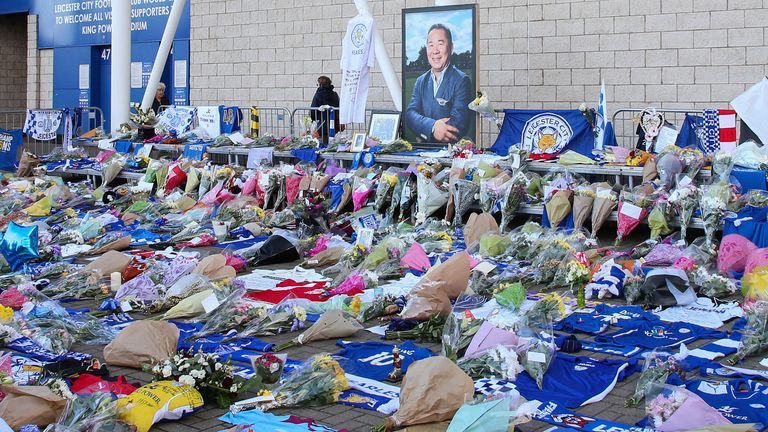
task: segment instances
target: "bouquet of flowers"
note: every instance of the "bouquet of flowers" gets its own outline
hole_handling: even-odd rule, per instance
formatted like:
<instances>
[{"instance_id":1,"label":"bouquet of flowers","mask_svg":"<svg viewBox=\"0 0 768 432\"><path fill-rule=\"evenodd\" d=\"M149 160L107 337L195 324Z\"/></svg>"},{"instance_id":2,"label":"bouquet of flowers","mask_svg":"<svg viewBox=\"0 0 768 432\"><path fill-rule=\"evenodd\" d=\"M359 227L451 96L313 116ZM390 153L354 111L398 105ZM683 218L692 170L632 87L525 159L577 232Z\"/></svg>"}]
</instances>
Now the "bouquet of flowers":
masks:
<instances>
[{"instance_id":1,"label":"bouquet of flowers","mask_svg":"<svg viewBox=\"0 0 768 432\"><path fill-rule=\"evenodd\" d=\"M480 186L472 181L460 179L453 184L453 194L455 206L455 211L453 224L456 228L461 225L463 216L469 209L470 207L479 197Z\"/></svg>"},{"instance_id":2,"label":"bouquet of flowers","mask_svg":"<svg viewBox=\"0 0 768 432\"><path fill-rule=\"evenodd\" d=\"M699 150L694 147L687 147L679 151L679 158L684 167L682 175L684 179L683 182L692 182L695 178L701 168L703 167L705 160L704 154ZM678 180L679 183L682 180Z\"/></svg>"},{"instance_id":3,"label":"bouquet of flowers","mask_svg":"<svg viewBox=\"0 0 768 432\"><path fill-rule=\"evenodd\" d=\"M610 216L617 205L618 199L615 193L609 188L597 188L592 210L591 217L592 237L595 238L598 231Z\"/></svg>"},{"instance_id":4,"label":"bouquet of flowers","mask_svg":"<svg viewBox=\"0 0 768 432\"><path fill-rule=\"evenodd\" d=\"M275 402L265 405L264 410L303 406L318 406L336 403L341 392L347 389L349 385L344 372L336 360L332 359L330 355L320 354L309 359L284 379L274 391Z\"/></svg>"},{"instance_id":5,"label":"bouquet of flowers","mask_svg":"<svg viewBox=\"0 0 768 432\"><path fill-rule=\"evenodd\" d=\"M478 356L460 359L456 364L473 379L488 378L498 378L506 380L515 381L518 374L524 370L521 364L517 353L514 348L502 345L497 345Z\"/></svg>"},{"instance_id":6,"label":"bouquet of flowers","mask_svg":"<svg viewBox=\"0 0 768 432\"><path fill-rule=\"evenodd\" d=\"M538 387L542 389L545 374L554 358L556 350L554 343L546 342L537 338L533 344L529 346L523 355L521 363L525 370L536 382Z\"/></svg>"},{"instance_id":7,"label":"bouquet of flowers","mask_svg":"<svg viewBox=\"0 0 768 432\"><path fill-rule=\"evenodd\" d=\"M700 192L698 188L690 182L681 186L680 184L672 192L669 197L669 203L678 215L681 229L681 239L685 241L688 226L693 213L699 201Z\"/></svg>"},{"instance_id":8,"label":"bouquet of flowers","mask_svg":"<svg viewBox=\"0 0 768 432\"><path fill-rule=\"evenodd\" d=\"M624 294L626 303L630 305L639 303L645 294L640 289L646 279L642 276L637 275L633 275L626 278L624 282Z\"/></svg>"},{"instance_id":9,"label":"bouquet of flowers","mask_svg":"<svg viewBox=\"0 0 768 432\"><path fill-rule=\"evenodd\" d=\"M115 419L118 413L116 402L112 400L112 395L107 392L95 392L88 395L78 396L68 401L67 406L61 414L56 423L49 428L53 432L66 432L97 431L101 429L105 422Z\"/></svg>"},{"instance_id":10,"label":"bouquet of flowers","mask_svg":"<svg viewBox=\"0 0 768 432\"><path fill-rule=\"evenodd\" d=\"M413 150L412 144L405 140L400 138L388 143L384 143L378 153L384 154L388 154L402 152L408 152Z\"/></svg>"},{"instance_id":11,"label":"bouquet of flowers","mask_svg":"<svg viewBox=\"0 0 768 432\"><path fill-rule=\"evenodd\" d=\"M150 366L145 366L145 371L153 374L155 380L167 380L172 379L195 388L203 395L204 400L211 402L215 401L219 408L225 408L231 405L233 397L248 390L253 387L262 384L257 380L252 379L247 380L235 374L235 370L231 362L221 362L218 354L214 353L194 352L190 350L185 352L179 352L163 362Z\"/></svg>"},{"instance_id":12,"label":"bouquet of flowers","mask_svg":"<svg viewBox=\"0 0 768 432\"><path fill-rule=\"evenodd\" d=\"M285 359L271 353L267 353L252 359L252 365L257 375L261 380L262 383L267 384L274 384L278 382L282 373L284 367ZM285 356L284 354L280 356Z\"/></svg>"},{"instance_id":13,"label":"bouquet of flowers","mask_svg":"<svg viewBox=\"0 0 768 432\"><path fill-rule=\"evenodd\" d=\"M747 322L747 327L742 338L740 347L735 355L729 360L730 364L736 364L747 357L764 352L768 349L768 302L762 301L757 301L745 306L744 307L744 317Z\"/></svg>"},{"instance_id":14,"label":"bouquet of flowers","mask_svg":"<svg viewBox=\"0 0 768 432\"><path fill-rule=\"evenodd\" d=\"M573 201L574 229L581 229L592 213L594 200L596 196L594 189L590 186L580 186L575 191Z\"/></svg>"},{"instance_id":15,"label":"bouquet of flowers","mask_svg":"<svg viewBox=\"0 0 768 432\"><path fill-rule=\"evenodd\" d=\"M500 130L503 121L496 113L489 100L487 94L477 91L477 97L473 101L469 103L468 108L473 111L477 112L482 118L497 125Z\"/></svg>"},{"instance_id":16,"label":"bouquet of flowers","mask_svg":"<svg viewBox=\"0 0 768 432\"><path fill-rule=\"evenodd\" d=\"M244 289L239 289L234 291L214 310L200 317L199 320L205 322L203 328L197 333L189 339L193 340L202 338L217 333L225 333L233 329L243 326L253 320L264 317L266 313L265 309L243 298Z\"/></svg>"},{"instance_id":17,"label":"bouquet of flowers","mask_svg":"<svg viewBox=\"0 0 768 432\"><path fill-rule=\"evenodd\" d=\"M710 249L714 249L714 235L721 222L727 207L730 195L730 188L729 183L723 182L710 185L702 185L701 190L700 199L699 203L704 226L706 244Z\"/></svg>"},{"instance_id":18,"label":"bouquet of flowers","mask_svg":"<svg viewBox=\"0 0 768 432\"><path fill-rule=\"evenodd\" d=\"M156 114L153 109L149 108L145 110L141 108L141 104L135 103L130 106L134 110L130 114L129 119L133 126L137 128L154 128L157 124Z\"/></svg>"},{"instance_id":19,"label":"bouquet of flowers","mask_svg":"<svg viewBox=\"0 0 768 432\"><path fill-rule=\"evenodd\" d=\"M297 337L288 342L279 345L274 348L275 351L281 351L288 348L306 344L315 341L344 338L354 335L358 331L363 329L362 325L353 318L348 316L340 309L333 309L325 312L316 323Z\"/></svg>"},{"instance_id":20,"label":"bouquet of flowers","mask_svg":"<svg viewBox=\"0 0 768 432\"><path fill-rule=\"evenodd\" d=\"M458 314L454 312L447 317L443 331L442 338L442 345L441 354L446 357L455 361L459 357L459 353L468 347L471 341L483 323L483 320L471 318L463 314Z\"/></svg>"},{"instance_id":21,"label":"bouquet of flowers","mask_svg":"<svg viewBox=\"0 0 768 432\"><path fill-rule=\"evenodd\" d=\"M526 291L522 284L519 282L504 281L499 283L494 292L493 296L498 304L514 311L518 311L526 296Z\"/></svg>"},{"instance_id":22,"label":"bouquet of flowers","mask_svg":"<svg viewBox=\"0 0 768 432\"><path fill-rule=\"evenodd\" d=\"M651 386L666 383L667 379L674 373L683 374L683 369L680 362L687 354L672 355L667 353L659 352L655 351L646 355L645 360L644 368L638 381L635 392L626 402L626 406L638 406L644 397L647 391Z\"/></svg>"},{"instance_id":23,"label":"bouquet of flowers","mask_svg":"<svg viewBox=\"0 0 768 432\"><path fill-rule=\"evenodd\" d=\"M685 402L688 398L686 394L682 391L673 387L654 384L647 389L648 393L646 396L646 405L645 410L649 420L649 425L656 430L666 430L661 428L663 424L672 417L672 416Z\"/></svg>"},{"instance_id":24,"label":"bouquet of flowers","mask_svg":"<svg viewBox=\"0 0 768 432\"><path fill-rule=\"evenodd\" d=\"M519 172L506 184L508 188L504 190L502 198L502 216L500 228L501 232L506 232L507 228L516 214L521 204L527 202L528 198L527 188L528 186L528 179L523 172Z\"/></svg>"},{"instance_id":25,"label":"bouquet of flowers","mask_svg":"<svg viewBox=\"0 0 768 432\"><path fill-rule=\"evenodd\" d=\"M661 237L661 236L670 234L672 231L668 224L667 216L669 212L667 208L668 204L665 197L659 199L654 207L649 214L648 219L648 223L651 230L650 238L655 240Z\"/></svg>"},{"instance_id":26,"label":"bouquet of flowers","mask_svg":"<svg viewBox=\"0 0 768 432\"><path fill-rule=\"evenodd\" d=\"M55 285L44 288L45 294L56 298L81 298L90 293L91 297L101 292L99 285L100 278L98 273L94 271L81 271L64 277Z\"/></svg>"},{"instance_id":27,"label":"bouquet of flowers","mask_svg":"<svg viewBox=\"0 0 768 432\"><path fill-rule=\"evenodd\" d=\"M712 163L712 168L713 174L717 175L719 181L723 182L728 182L731 172L734 166L734 161L733 156L730 152L720 151L714 155Z\"/></svg>"},{"instance_id":28,"label":"bouquet of flowers","mask_svg":"<svg viewBox=\"0 0 768 432\"><path fill-rule=\"evenodd\" d=\"M480 183L480 202L482 211L486 213L493 213L497 210L497 205L502 198L506 183L509 179L509 175L503 173L489 180L482 180Z\"/></svg>"},{"instance_id":29,"label":"bouquet of flowers","mask_svg":"<svg viewBox=\"0 0 768 432\"><path fill-rule=\"evenodd\" d=\"M475 151L474 144L471 140L467 139L461 139L455 144L449 145L448 151L449 149L451 159L464 159L471 158Z\"/></svg>"},{"instance_id":30,"label":"bouquet of flowers","mask_svg":"<svg viewBox=\"0 0 768 432\"><path fill-rule=\"evenodd\" d=\"M738 288L733 280L722 275L716 272L709 272L704 266L700 266L692 272L692 279L693 283L699 286L698 293L705 296L714 298L727 297L738 293Z\"/></svg>"},{"instance_id":31,"label":"bouquet of flowers","mask_svg":"<svg viewBox=\"0 0 768 432\"><path fill-rule=\"evenodd\" d=\"M640 190L633 193L622 193L618 209L617 236L616 245L620 244L623 239L628 235L647 217L654 202L651 196L643 194Z\"/></svg>"},{"instance_id":32,"label":"bouquet of flowers","mask_svg":"<svg viewBox=\"0 0 768 432\"><path fill-rule=\"evenodd\" d=\"M397 183L397 175L389 170L382 174L376 189L374 203L374 210L379 213L383 213L386 207L390 203L395 186Z\"/></svg>"},{"instance_id":33,"label":"bouquet of flowers","mask_svg":"<svg viewBox=\"0 0 768 432\"><path fill-rule=\"evenodd\" d=\"M403 296L398 297L391 295L384 295L376 298L364 308L359 316L359 322L366 322L379 317L395 315L403 309L406 303L406 298Z\"/></svg>"},{"instance_id":34,"label":"bouquet of flowers","mask_svg":"<svg viewBox=\"0 0 768 432\"><path fill-rule=\"evenodd\" d=\"M225 340L226 341L245 337L264 336L271 336L288 332L303 330L307 319L307 312L303 307L295 306L293 299L286 299L260 317L249 321L237 335Z\"/></svg>"},{"instance_id":35,"label":"bouquet of flowers","mask_svg":"<svg viewBox=\"0 0 768 432\"><path fill-rule=\"evenodd\" d=\"M533 307L524 313L523 320L527 325L532 327L536 325L555 322L561 319L565 316L566 309L564 299L558 293L552 293L545 296L535 303Z\"/></svg>"},{"instance_id":36,"label":"bouquet of flowers","mask_svg":"<svg viewBox=\"0 0 768 432\"><path fill-rule=\"evenodd\" d=\"M427 343L440 343L442 339L443 329L447 318L440 316L434 316L427 321L421 322L411 329L410 330L392 331L386 330L384 340L402 339L413 339L418 342Z\"/></svg>"},{"instance_id":37,"label":"bouquet of flowers","mask_svg":"<svg viewBox=\"0 0 768 432\"><path fill-rule=\"evenodd\" d=\"M399 202L400 210L399 220L404 222L407 218L412 219L414 213L413 208L415 207L417 195L417 190L416 177L410 174L408 174L402 189Z\"/></svg>"},{"instance_id":38,"label":"bouquet of flowers","mask_svg":"<svg viewBox=\"0 0 768 432\"><path fill-rule=\"evenodd\" d=\"M582 309L586 307L586 299L585 286L590 280L590 269L583 261L573 259L566 264L566 283L570 286L572 291L576 285L576 295L579 309Z\"/></svg>"},{"instance_id":39,"label":"bouquet of flowers","mask_svg":"<svg viewBox=\"0 0 768 432\"><path fill-rule=\"evenodd\" d=\"M420 170L417 175L417 207L416 222L421 223L441 208L447 203L449 198L448 183L448 172L443 170L442 174L432 175L428 175L432 172L428 170ZM419 164L419 169L423 166Z\"/></svg>"}]
</instances>

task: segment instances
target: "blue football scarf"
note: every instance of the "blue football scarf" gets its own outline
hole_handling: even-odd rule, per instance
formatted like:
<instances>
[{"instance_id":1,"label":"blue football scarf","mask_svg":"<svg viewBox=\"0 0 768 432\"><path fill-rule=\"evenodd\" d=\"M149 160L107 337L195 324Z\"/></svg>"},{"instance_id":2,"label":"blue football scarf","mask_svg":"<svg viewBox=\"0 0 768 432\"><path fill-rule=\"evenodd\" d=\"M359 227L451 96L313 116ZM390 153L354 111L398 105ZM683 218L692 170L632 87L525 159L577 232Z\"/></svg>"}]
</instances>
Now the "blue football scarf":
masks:
<instances>
[{"instance_id":1,"label":"blue football scarf","mask_svg":"<svg viewBox=\"0 0 768 432\"><path fill-rule=\"evenodd\" d=\"M587 416L571 411L560 404L551 400L540 405L536 412L532 415L533 419L560 427L564 427L569 428L563 430L576 430L588 432L608 431L613 432L650 432L653 430L636 426L632 426L624 424Z\"/></svg>"},{"instance_id":2,"label":"blue football scarf","mask_svg":"<svg viewBox=\"0 0 768 432\"><path fill-rule=\"evenodd\" d=\"M24 386L27 385L33 385L37 383L41 377L43 372L44 363L29 356L13 353L11 357L11 365L12 375L14 379L14 385ZM5 354L0 351L0 355Z\"/></svg>"},{"instance_id":3,"label":"blue football scarf","mask_svg":"<svg viewBox=\"0 0 768 432\"><path fill-rule=\"evenodd\" d=\"M170 322L178 327L180 331L180 335L177 350L187 350L192 349L195 351L201 350L207 353L227 354L244 349L263 352L272 350L273 344L266 342L254 337L241 338L222 344L221 341L231 335L216 334L195 340L187 341L188 338L198 333L203 327L203 323L184 323L171 320Z\"/></svg>"},{"instance_id":4,"label":"blue football scarf","mask_svg":"<svg viewBox=\"0 0 768 432\"><path fill-rule=\"evenodd\" d=\"M347 373L377 381L384 381L393 369L394 359L392 352L395 344L377 342L354 342L346 343L341 340L336 343L344 349L334 355L342 367ZM431 351L425 348L419 347L409 340L398 345L402 362L402 373L406 373L407 369L413 362L427 358L434 355Z\"/></svg>"},{"instance_id":5,"label":"blue football scarf","mask_svg":"<svg viewBox=\"0 0 768 432\"><path fill-rule=\"evenodd\" d=\"M394 386L354 375L346 374L350 388L340 394L339 403L346 405L364 409L376 411L380 407L388 403L394 399L398 399L400 395L399 388Z\"/></svg>"},{"instance_id":6,"label":"blue football scarf","mask_svg":"<svg viewBox=\"0 0 768 432\"><path fill-rule=\"evenodd\" d=\"M23 143L23 135L21 129L9 130L4 130L0 128L0 171L15 171L19 161L19 150Z\"/></svg>"},{"instance_id":7,"label":"blue football scarf","mask_svg":"<svg viewBox=\"0 0 768 432\"><path fill-rule=\"evenodd\" d=\"M701 339L717 339L727 337L727 333L710 329L695 325L679 322L673 323L645 323L636 328L627 329L604 335L595 336L595 342L603 345L633 347L640 347L648 349L665 348L671 348Z\"/></svg>"},{"instance_id":8,"label":"blue football scarf","mask_svg":"<svg viewBox=\"0 0 768 432\"><path fill-rule=\"evenodd\" d=\"M508 156L510 147L518 147L530 152L532 156L546 156L553 157L568 150L572 150L584 155L591 156L595 141L593 130L579 110L554 110L550 111L532 110L505 110L505 118L499 135L494 145L489 149L502 156Z\"/></svg>"},{"instance_id":9,"label":"blue football scarf","mask_svg":"<svg viewBox=\"0 0 768 432\"><path fill-rule=\"evenodd\" d=\"M68 352L62 355L58 355L39 345L31 339L25 337L21 337L6 344L6 348L12 349L26 354L33 359L46 362L50 362L66 360L83 360L90 359L92 355L76 352Z\"/></svg>"}]
</instances>

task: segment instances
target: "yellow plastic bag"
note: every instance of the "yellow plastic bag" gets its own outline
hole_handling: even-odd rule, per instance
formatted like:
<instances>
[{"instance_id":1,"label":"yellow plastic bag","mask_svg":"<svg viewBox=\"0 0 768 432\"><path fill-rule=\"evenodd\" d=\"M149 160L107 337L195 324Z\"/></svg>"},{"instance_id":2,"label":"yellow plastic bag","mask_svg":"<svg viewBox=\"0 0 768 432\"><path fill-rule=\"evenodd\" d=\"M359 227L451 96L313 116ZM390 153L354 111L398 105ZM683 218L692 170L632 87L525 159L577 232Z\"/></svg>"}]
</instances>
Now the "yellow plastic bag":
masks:
<instances>
[{"instance_id":1,"label":"yellow plastic bag","mask_svg":"<svg viewBox=\"0 0 768 432\"><path fill-rule=\"evenodd\" d=\"M745 298L745 303L749 303L753 301L764 300L768 300L768 266L757 266L752 271L745 274L742 279L742 292Z\"/></svg>"},{"instance_id":2,"label":"yellow plastic bag","mask_svg":"<svg viewBox=\"0 0 768 432\"><path fill-rule=\"evenodd\" d=\"M195 411L205 404L200 393L194 388L175 381L160 381L151 383L140 388L128 396L118 400L118 408L119 418L136 427L139 432L148 432L152 425L162 420L177 420Z\"/></svg>"},{"instance_id":3,"label":"yellow plastic bag","mask_svg":"<svg viewBox=\"0 0 768 432\"><path fill-rule=\"evenodd\" d=\"M49 216L51 212L52 205L53 205L51 197L46 196L30 206L24 209L25 213L32 217L38 217Z\"/></svg>"}]
</instances>

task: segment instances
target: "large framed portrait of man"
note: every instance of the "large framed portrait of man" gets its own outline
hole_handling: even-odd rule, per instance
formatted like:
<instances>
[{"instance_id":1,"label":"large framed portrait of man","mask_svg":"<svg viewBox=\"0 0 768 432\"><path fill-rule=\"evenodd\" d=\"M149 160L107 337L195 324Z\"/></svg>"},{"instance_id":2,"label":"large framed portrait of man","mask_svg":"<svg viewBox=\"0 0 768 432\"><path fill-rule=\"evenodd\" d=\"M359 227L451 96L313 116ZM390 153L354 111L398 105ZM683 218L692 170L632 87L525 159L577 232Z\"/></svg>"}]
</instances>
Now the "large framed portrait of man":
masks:
<instances>
[{"instance_id":1,"label":"large framed portrait of man","mask_svg":"<svg viewBox=\"0 0 768 432\"><path fill-rule=\"evenodd\" d=\"M465 137L474 141L477 128L477 115L467 107L476 97L478 70L478 35L477 31L478 9L476 4L402 9L402 68L404 120L404 138L413 143L428 143L437 144L454 143Z\"/></svg>"}]
</instances>

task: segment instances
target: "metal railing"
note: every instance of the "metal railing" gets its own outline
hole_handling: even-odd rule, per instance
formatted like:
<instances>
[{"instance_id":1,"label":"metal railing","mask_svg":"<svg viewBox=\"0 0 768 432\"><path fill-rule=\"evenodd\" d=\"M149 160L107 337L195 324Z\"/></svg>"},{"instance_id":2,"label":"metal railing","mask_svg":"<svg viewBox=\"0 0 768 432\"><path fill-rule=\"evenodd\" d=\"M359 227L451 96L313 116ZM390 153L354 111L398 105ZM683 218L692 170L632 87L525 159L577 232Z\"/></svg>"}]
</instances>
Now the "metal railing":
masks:
<instances>
[{"instance_id":1,"label":"metal railing","mask_svg":"<svg viewBox=\"0 0 768 432\"><path fill-rule=\"evenodd\" d=\"M73 135L76 137L90 130L100 127L103 131L104 119L104 115L102 110L98 107L70 108L70 114L73 118ZM50 153L56 147L62 146L64 142L64 122L62 122L54 139L45 141L35 139L24 133L24 150L38 155L42 155ZM0 110L0 128L5 129L24 129L27 113L27 109ZM36 110L47 110L51 109L62 110L61 108L36 108Z\"/></svg>"}]
</instances>

